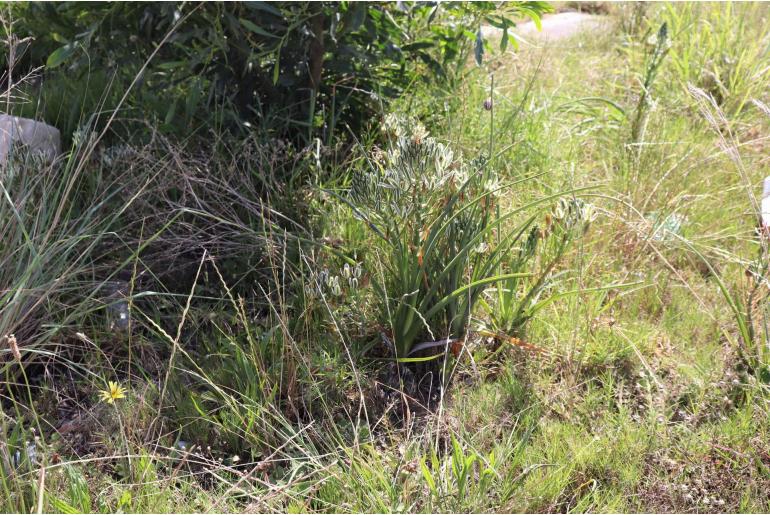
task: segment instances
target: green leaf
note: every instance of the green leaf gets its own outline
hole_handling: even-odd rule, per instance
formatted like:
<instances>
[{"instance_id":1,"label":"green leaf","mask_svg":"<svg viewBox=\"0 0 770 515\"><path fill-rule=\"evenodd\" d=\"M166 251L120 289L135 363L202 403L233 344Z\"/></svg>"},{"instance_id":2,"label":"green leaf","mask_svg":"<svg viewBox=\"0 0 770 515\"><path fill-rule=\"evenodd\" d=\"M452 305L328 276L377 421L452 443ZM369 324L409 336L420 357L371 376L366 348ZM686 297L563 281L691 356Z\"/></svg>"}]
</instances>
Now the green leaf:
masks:
<instances>
[{"instance_id":1,"label":"green leaf","mask_svg":"<svg viewBox=\"0 0 770 515\"><path fill-rule=\"evenodd\" d=\"M542 31L542 25L541 18L538 13L533 13L529 16L535 25L538 31Z\"/></svg>"},{"instance_id":2,"label":"green leaf","mask_svg":"<svg viewBox=\"0 0 770 515\"><path fill-rule=\"evenodd\" d=\"M508 37L509 40L515 50L517 50L519 49L519 45L518 41L514 35L513 34L509 34Z\"/></svg>"},{"instance_id":3,"label":"green leaf","mask_svg":"<svg viewBox=\"0 0 770 515\"><path fill-rule=\"evenodd\" d=\"M760 369L759 375L759 379L765 384L770 386L770 367L764 366Z\"/></svg>"},{"instance_id":4,"label":"green leaf","mask_svg":"<svg viewBox=\"0 0 770 515\"><path fill-rule=\"evenodd\" d=\"M48 496L48 498L53 505L56 512L60 513L71 514L76 514L82 511L77 508L72 506L65 501L56 497L52 496Z\"/></svg>"},{"instance_id":5,"label":"green leaf","mask_svg":"<svg viewBox=\"0 0 770 515\"><path fill-rule=\"evenodd\" d=\"M166 124L170 124L173 120L176 112L177 106L177 100L175 99L166 114L164 122Z\"/></svg>"},{"instance_id":6,"label":"green leaf","mask_svg":"<svg viewBox=\"0 0 770 515\"><path fill-rule=\"evenodd\" d=\"M278 38L278 37L268 32L249 20L244 18L240 18L239 21L245 28L254 33L265 37Z\"/></svg>"},{"instance_id":7,"label":"green leaf","mask_svg":"<svg viewBox=\"0 0 770 515\"><path fill-rule=\"evenodd\" d=\"M154 67L161 70L172 70L184 66L186 63L186 61L177 60L175 61L168 61L159 63Z\"/></svg>"},{"instance_id":8,"label":"green leaf","mask_svg":"<svg viewBox=\"0 0 770 515\"><path fill-rule=\"evenodd\" d=\"M429 48L431 48L435 45L432 41L422 40L424 41L417 41L417 42L405 45L402 48L403 51L411 51Z\"/></svg>"},{"instance_id":9,"label":"green leaf","mask_svg":"<svg viewBox=\"0 0 770 515\"><path fill-rule=\"evenodd\" d=\"M400 363L410 363L425 362L433 360L445 356L441 353L425 357L409 357L397 358L393 360Z\"/></svg>"},{"instance_id":10,"label":"green leaf","mask_svg":"<svg viewBox=\"0 0 770 515\"><path fill-rule=\"evenodd\" d=\"M73 54L76 48L75 43L69 43L59 48L49 55L46 62L46 66L50 68L54 68L60 65L69 59Z\"/></svg>"},{"instance_id":11,"label":"green leaf","mask_svg":"<svg viewBox=\"0 0 770 515\"><path fill-rule=\"evenodd\" d=\"M120 509L130 508L132 500L132 495L130 490L125 490L121 495L119 500L118 505Z\"/></svg>"},{"instance_id":12,"label":"green leaf","mask_svg":"<svg viewBox=\"0 0 770 515\"><path fill-rule=\"evenodd\" d=\"M283 13L278 9L273 6L268 2L258 1L251 2L243 2L246 6L252 9L259 10L278 16L282 17Z\"/></svg>"},{"instance_id":13,"label":"green leaf","mask_svg":"<svg viewBox=\"0 0 770 515\"><path fill-rule=\"evenodd\" d=\"M422 474L432 493L436 494L436 485L434 480L430 471L427 467L424 457L420 460Z\"/></svg>"},{"instance_id":14,"label":"green leaf","mask_svg":"<svg viewBox=\"0 0 770 515\"><path fill-rule=\"evenodd\" d=\"M538 30L538 31L542 31L541 15L539 10L534 9L522 8L520 11L521 15L526 16L532 20Z\"/></svg>"},{"instance_id":15,"label":"green leaf","mask_svg":"<svg viewBox=\"0 0 770 515\"><path fill-rule=\"evenodd\" d=\"M273 83L274 85L278 83L280 72L280 47L276 52L275 59L275 63L273 73Z\"/></svg>"}]
</instances>

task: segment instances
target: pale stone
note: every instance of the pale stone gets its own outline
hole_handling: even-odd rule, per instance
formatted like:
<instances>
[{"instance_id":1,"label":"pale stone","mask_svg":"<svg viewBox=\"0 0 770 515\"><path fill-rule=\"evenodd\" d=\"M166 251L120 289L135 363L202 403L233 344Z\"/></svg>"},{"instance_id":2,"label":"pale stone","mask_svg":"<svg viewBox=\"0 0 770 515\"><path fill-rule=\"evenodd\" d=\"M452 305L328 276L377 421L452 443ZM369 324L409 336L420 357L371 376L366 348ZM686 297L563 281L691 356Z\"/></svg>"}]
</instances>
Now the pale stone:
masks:
<instances>
[{"instance_id":1,"label":"pale stone","mask_svg":"<svg viewBox=\"0 0 770 515\"><path fill-rule=\"evenodd\" d=\"M47 162L53 162L61 153L61 139L59 130L47 124L29 119L2 114L0 118L0 165L4 165L14 144L18 144L27 151L41 155Z\"/></svg>"}]
</instances>

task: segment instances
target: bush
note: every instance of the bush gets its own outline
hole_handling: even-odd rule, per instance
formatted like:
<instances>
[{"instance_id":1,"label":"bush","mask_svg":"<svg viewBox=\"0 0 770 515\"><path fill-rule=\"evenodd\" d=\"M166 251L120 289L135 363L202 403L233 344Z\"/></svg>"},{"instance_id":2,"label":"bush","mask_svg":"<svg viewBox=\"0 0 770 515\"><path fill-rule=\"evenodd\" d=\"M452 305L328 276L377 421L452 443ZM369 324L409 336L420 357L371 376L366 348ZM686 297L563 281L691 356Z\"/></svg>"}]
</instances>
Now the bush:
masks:
<instances>
[{"instance_id":1,"label":"bush","mask_svg":"<svg viewBox=\"0 0 770 515\"><path fill-rule=\"evenodd\" d=\"M23 59L20 70L46 66L46 76L36 93L41 98L44 118L70 135L89 114L114 109L133 80L140 75L121 117L147 118L164 132L186 137L197 129L211 125L243 133L255 127L273 127L278 136L288 136L305 144L318 135L328 144L337 127L349 126L358 133L389 99L397 97L420 82L446 81L458 76L473 47L481 57L483 39L476 32L482 20L505 29L504 45L510 40L506 29L514 24L510 16L538 16L549 7L541 2L514 2L498 13L493 2L457 3L269 2L205 3L194 5L167 3L29 3L12 5L13 32L25 40L18 53ZM41 106L28 104L23 113L32 114Z\"/></svg>"}]
</instances>

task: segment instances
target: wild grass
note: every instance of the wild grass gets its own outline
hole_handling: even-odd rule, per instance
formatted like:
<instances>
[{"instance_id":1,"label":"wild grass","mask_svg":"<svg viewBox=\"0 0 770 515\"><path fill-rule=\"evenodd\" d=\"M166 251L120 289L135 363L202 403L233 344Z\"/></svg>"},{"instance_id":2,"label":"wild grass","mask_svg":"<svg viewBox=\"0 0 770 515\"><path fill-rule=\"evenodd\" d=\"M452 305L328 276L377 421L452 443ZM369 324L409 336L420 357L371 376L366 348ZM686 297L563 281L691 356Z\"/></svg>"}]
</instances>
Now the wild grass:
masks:
<instances>
[{"instance_id":1,"label":"wild grass","mask_svg":"<svg viewBox=\"0 0 770 515\"><path fill-rule=\"evenodd\" d=\"M212 144L192 148L162 138L87 151L76 143L59 162L45 166L19 155L0 174L0 372L0 510L24 512L287 511L291 512L456 511L766 511L770 506L766 315L766 240L756 233L756 190L767 166L767 90L759 87L762 37L761 6L685 6L652 6L633 20L634 27L495 56L450 92L421 91L390 108L403 120L420 116L426 127L395 125L401 136L357 135L358 145L298 148L279 140L232 141L212 132ZM731 93L721 100L691 77L692 63L741 48L743 62L720 80ZM656 60L655 103L645 101L637 78L648 71L646 38L668 22L672 46L666 59ZM441 343L424 349L453 372L439 385L427 376L425 362L406 359L424 341ZM644 106L645 130L637 131L638 154L626 151L638 106ZM112 380L127 394L111 403L98 400ZM442 352L450 338L462 341L461 353Z\"/></svg>"},{"instance_id":2,"label":"wild grass","mask_svg":"<svg viewBox=\"0 0 770 515\"><path fill-rule=\"evenodd\" d=\"M671 57L676 75L683 85L692 84L704 90L732 117L739 117L741 113L753 100L761 97L767 90L770 74L767 48L770 43L770 32L764 24L750 21L764 19L768 16L766 7L760 3L739 4L727 3L690 3L680 6L668 5L664 15L677 42L672 49Z\"/></svg>"}]
</instances>

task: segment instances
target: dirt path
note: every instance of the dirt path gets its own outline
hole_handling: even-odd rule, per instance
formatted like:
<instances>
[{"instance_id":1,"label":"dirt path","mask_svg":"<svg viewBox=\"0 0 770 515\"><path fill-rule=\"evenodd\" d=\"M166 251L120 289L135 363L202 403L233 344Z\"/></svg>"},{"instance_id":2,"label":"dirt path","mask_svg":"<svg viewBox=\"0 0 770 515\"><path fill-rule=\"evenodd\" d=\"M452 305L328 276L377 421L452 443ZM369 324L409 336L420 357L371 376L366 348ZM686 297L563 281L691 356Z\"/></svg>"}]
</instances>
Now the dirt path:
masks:
<instances>
[{"instance_id":1,"label":"dirt path","mask_svg":"<svg viewBox=\"0 0 770 515\"><path fill-rule=\"evenodd\" d=\"M609 27L609 20L605 16L576 12L564 12L546 16L542 19L542 31L539 31L534 23L530 21L518 25L513 31L525 47L527 43L540 43L548 41L555 41L564 40L585 31L603 31ZM488 26L481 29L485 36L492 38L499 37L502 32L498 29Z\"/></svg>"}]
</instances>

